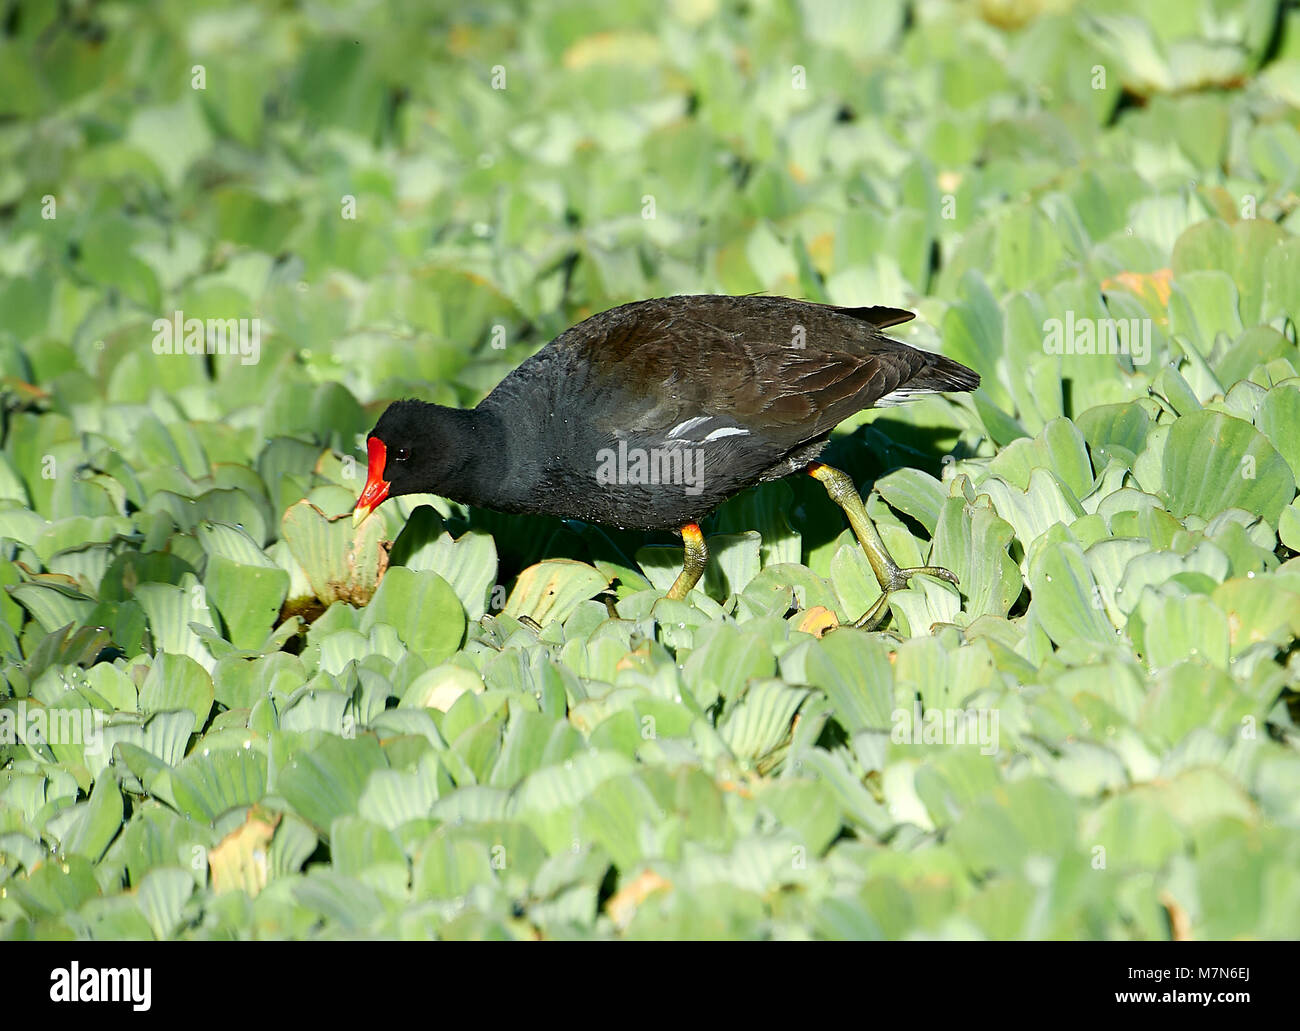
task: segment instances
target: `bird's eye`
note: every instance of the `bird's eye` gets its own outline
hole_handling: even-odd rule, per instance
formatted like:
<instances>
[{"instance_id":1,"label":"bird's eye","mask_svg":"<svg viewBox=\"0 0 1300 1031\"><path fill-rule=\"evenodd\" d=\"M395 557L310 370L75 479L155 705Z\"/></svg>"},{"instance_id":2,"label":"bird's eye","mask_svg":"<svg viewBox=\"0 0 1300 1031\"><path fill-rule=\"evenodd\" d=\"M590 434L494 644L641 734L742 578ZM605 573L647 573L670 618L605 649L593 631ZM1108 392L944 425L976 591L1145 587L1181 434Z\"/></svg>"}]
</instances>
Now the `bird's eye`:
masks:
<instances>
[{"instance_id":1,"label":"bird's eye","mask_svg":"<svg viewBox=\"0 0 1300 1031\"><path fill-rule=\"evenodd\" d=\"M408 448L398 448L393 455L395 461L407 461L410 456L410 452Z\"/></svg>"}]
</instances>

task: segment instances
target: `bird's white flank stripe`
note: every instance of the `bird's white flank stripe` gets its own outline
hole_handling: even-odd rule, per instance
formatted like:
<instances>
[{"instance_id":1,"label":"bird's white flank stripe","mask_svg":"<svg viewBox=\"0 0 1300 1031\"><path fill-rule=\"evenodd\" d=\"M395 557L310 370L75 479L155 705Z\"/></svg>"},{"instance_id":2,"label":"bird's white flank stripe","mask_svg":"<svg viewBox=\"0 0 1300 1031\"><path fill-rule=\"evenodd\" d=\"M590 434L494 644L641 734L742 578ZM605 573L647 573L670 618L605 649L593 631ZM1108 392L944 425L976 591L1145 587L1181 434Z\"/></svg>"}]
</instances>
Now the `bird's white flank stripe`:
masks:
<instances>
[{"instance_id":1,"label":"bird's white flank stripe","mask_svg":"<svg viewBox=\"0 0 1300 1031\"><path fill-rule=\"evenodd\" d=\"M745 429L737 427L722 427L712 432L701 441L706 442L724 437L736 435L746 435L749 431Z\"/></svg>"},{"instance_id":2,"label":"bird's white flank stripe","mask_svg":"<svg viewBox=\"0 0 1300 1031\"><path fill-rule=\"evenodd\" d=\"M695 427L710 420L710 416L702 416L689 419L679 424L669 431L667 435L669 439L674 439L688 432Z\"/></svg>"}]
</instances>

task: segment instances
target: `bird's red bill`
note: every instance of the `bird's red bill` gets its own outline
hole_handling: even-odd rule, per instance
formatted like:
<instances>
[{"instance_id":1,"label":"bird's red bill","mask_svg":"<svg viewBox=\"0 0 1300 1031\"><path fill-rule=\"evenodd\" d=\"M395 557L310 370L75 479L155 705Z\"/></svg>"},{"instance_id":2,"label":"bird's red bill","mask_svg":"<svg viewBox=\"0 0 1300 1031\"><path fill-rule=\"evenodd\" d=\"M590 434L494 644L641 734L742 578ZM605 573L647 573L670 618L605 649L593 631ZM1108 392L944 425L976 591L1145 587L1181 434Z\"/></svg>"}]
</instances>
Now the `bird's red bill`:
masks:
<instances>
[{"instance_id":1,"label":"bird's red bill","mask_svg":"<svg viewBox=\"0 0 1300 1031\"><path fill-rule=\"evenodd\" d=\"M390 487L390 483L383 478L386 464L386 445L375 436L368 439L368 478L354 510L354 525L358 525L369 515L371 511L387 498Z\"/></svg>"}]
</instances>

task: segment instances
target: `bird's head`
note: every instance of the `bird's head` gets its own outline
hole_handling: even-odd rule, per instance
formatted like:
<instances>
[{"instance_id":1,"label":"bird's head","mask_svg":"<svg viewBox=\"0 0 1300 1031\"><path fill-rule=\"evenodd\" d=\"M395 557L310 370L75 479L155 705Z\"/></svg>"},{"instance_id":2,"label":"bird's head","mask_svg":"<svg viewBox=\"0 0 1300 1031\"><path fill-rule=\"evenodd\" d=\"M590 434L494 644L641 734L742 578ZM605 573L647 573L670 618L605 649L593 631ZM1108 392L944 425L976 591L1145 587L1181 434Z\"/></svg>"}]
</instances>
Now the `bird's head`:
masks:
<instances>
[{"instance_id":1,"label":"bird's head","mask_svg":"<svg viewBox=\"0 0 1300 1031\"><path fill-rule=\"evenodd\" d=\"M354 509L354 525L358 525L387 498L416 493L438 493L455 465L455 447L449 438L442 414L452 410L417 400L401 400L389 405L367 438L368 466L367 480Z\"/></svg>"}]
</instances>

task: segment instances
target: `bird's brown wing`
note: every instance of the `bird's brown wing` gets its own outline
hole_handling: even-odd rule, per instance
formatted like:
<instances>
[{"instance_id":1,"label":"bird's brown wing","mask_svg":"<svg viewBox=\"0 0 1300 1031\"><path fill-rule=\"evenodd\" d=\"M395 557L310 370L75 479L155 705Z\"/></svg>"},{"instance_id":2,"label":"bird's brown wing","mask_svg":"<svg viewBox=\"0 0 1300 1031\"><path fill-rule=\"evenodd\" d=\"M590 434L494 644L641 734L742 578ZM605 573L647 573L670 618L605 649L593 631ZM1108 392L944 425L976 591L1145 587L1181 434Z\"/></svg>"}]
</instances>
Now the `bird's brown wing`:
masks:
<instances>
[{"instance_id":1,"label":"bird's brown wing","mask_svg":"<svg viewBox=\"0 0 1300 1031\"><path fill-rule=\"evenodd\" d=\"M594 394L617 393L621 402L609 408L611 421L626 431L665 431L702 416L712 417L715 426L730 424L790 445L822 438L844 419L904 385L925 366L929 355L883 337L876 327L906 321L912 313L890 308L839 308L780 298L694 297L641 302L605 313L573 343L584 351L582 364Z\"/></svg>"}]
</instances>

